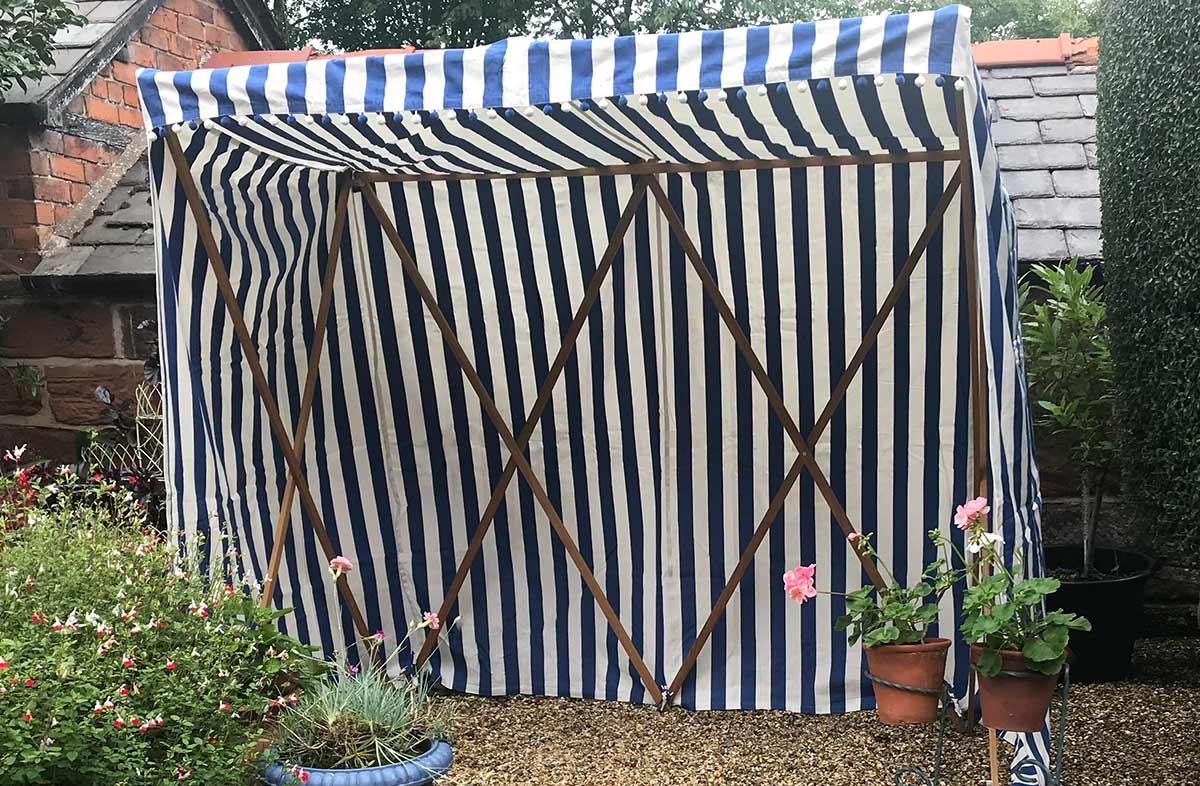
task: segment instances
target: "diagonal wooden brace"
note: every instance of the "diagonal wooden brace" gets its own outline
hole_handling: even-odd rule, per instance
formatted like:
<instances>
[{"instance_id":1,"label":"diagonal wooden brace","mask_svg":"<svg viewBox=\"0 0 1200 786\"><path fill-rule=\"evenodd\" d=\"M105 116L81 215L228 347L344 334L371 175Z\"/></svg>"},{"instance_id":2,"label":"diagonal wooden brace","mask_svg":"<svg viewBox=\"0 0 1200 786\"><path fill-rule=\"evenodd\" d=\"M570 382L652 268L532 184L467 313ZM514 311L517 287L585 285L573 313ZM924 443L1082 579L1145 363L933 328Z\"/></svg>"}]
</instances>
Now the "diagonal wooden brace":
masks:
<instances>
[{"instance_id":1,"label":"diagonal wooden brace","mask_svg":"<svg viewBox=\"0 0 1200 786\"><path fill-rule=\"evenodd\" d=\"M176 168L179 182L183 190L223 300L228 311L256 388L266 410L273 434L292 476L313 529L327 558L331 560L337 556L303 473L300 461L285 427L230 280L227 268L222 258L189 165L175 133L169 130L163 137ZM344 575L337 580L337 585L361 639L367 640L369 636L365 620Z\"/></svg>"},{"instance_id":2,"label":"diagonal wooden brace","mask_svg":"<svg viewBox=\"0 0 1200 786\"><path fill-rule=\"evenodd\" d=\"M438 326L444 341L477 395L483 408L529 486L534 496L598 604L649 693L656 703L662 703L661 691L633 642L591 571L536 474L532 468L471 362L403 241L372 187L366 187L362 193L400 259L405 272Z\"/></svg>"},{"instance_id":3,"label":"diagonal wooden brace","mask_svg":"<svg viewBox=\"0 0 1200 786\"><path fill-rule=\"evenodd\" d=\"M294 431L294 443L299 449L299 457L303 460L303 449L316 389L336 276L340 256L352 181L347 177L339 187L335 205L334 222L328 250L326 270L323 278L319 306L314 325L313 342L310 352L300 408ZM297 477L289 470L274 533L272 549L260 601L264 607L271 605L291 521L291 511L297 485Z\"/></svg>"},{"instance_id":4,"label":"diagonal wooden brace","mask_svg":"<svg viewBox=\"0 0 1200 786\"><path fill-rule=\"evenodd\" d=\"M800 453L792 464L750 539L741 554L739 560L666 692L663 707L669 706L690 673L766 535L805 467L811 472L818 490L828 502L842 529L846 531L850 522L823 473L802 445L816 445L907 286L916 267L926 250L960 186L960 173L956 171L902 268L898 272L893 285L834 389L829 400L804 441L796 446ZM698 252L666 196L654 183L651 188L688 257L706 285L706 291L715 292L719 311L724 306L723 316L727 325L732 321L735 338L742 333ZM876 588L883 586L882 577L857 546L851 544ZM780 399L775 411L787 412ZM763 369L755 357L750 366ZM744 346L753 354L746 339Z\"/></svg>"},{"instance_id":5,"label":"diagonal wooden brace","mask_svg":"<svg viewBox=\"0 0 1200 786\"><path fill-rule=\"evenodd\" d=\"M645 199L647 176L641 176L635 182L633 191L619 219L606 248L586 288L585 293L563 338L562 344L541 385L535 402L516 440L518 448L524 452L538 423L550 401L553 389L574 350L576 342L586 320L599 296L601 287L622 247L626 233L637 211ZM510 456L494 488L490 499L472 536L438 613L440 619L448 619L472 565L516 471L516 460ZM439 629L428 633L415 662L418 668L428 659L437 641Z\"/></svg>"}]
</instances>

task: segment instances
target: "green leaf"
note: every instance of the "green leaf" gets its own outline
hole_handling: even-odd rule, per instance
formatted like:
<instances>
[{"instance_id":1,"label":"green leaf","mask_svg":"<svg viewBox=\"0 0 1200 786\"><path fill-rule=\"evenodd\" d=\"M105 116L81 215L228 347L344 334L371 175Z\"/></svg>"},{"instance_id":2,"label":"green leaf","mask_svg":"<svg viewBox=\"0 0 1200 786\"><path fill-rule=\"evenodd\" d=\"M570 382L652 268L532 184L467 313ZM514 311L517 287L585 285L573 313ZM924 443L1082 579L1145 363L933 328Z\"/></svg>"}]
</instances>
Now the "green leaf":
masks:
<instances>
[{"instance_id":1,"label":"green leaf","mask_svg":"<svg viewBox=\"0 0 1200 786\"><path fill-rule=\"evenodd\" d=\"M981 652L976 666L977 670L981 675L990 677L998 674L1001 669L1002 659L998 652L994 650L985 648Z\"/></svg>"}]
</instances>

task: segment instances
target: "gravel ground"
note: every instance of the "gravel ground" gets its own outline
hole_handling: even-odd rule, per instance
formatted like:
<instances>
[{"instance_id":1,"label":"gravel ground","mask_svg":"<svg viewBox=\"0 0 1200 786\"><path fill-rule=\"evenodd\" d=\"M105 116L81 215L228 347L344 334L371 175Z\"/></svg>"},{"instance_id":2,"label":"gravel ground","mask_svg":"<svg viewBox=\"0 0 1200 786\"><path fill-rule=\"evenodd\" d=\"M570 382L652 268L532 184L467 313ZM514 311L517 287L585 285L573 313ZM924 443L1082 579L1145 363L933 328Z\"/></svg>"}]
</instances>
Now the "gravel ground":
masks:
<instances>
[{"instance_id":1,"label":"gravel ground","mask_svg":"<svg viewBox=\"0 0 1200 786\"><path fill-rule=\"evenodd\" d=\"M873 711L837 716L805 716L779 711L690 712L677 708L663 714L649 707L610 702L528 697L489 698L456 696L461 713L454 742L456 761L445 783L466 786L501 784L608 785L724 784L810 786L892 786L895 765L931 763L935 734L932 727L891 727L878 724ZM1133 678L1120 683L1074 687L1071 695L1067 747L1067 786L1195 786L1200 783L1200 638L1158 638L1139 643ZM942 786L979 786L987 777L986 734L966 738L948 730Z\"/></svg>"}]
</instances>

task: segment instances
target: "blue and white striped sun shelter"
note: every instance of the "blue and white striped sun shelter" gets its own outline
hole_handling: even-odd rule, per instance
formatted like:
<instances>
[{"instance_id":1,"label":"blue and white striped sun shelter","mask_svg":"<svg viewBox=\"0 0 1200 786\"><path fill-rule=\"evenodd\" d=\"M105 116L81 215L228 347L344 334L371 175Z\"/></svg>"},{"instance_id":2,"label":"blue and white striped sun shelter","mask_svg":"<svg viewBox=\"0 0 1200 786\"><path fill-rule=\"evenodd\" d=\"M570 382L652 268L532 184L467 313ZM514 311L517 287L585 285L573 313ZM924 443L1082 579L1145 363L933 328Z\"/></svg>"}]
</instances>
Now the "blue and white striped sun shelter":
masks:
<instances>
[{"instance_id":1,"label":"blue and white striped sun shelter","mask_svg":"<svg viewBox=\"0 0 1200 786\"><path fill-rule=\"evenodd\" d=\"M141 75L157 217L170 514L186 534L233 530L242 568L266 580L268 600L296 611L284 620L288 631L331 650L379 628L392 640L427 608L463 617L431 660L435 674L458 691L598 697L701 708L782 708L823 714L871 706L862 653L832 628L843 604L826 595L800 607L786 600L778 577L792 564L816 562L822 589L852 591L876 575L845 540L850 527L872 534L898 579L915 576L930 556L926 530L951 534L954 503L986 492L1009 553L1040 571L1037 479L1020 351L1012 210L1000 184L986 101L970 54L969 9L953 5L935 12L600 40L506 40L485 47ZM332 554L345 554L357 567L334 588L325 569ZM939 631L952 637L961 588L945 604ZM961 641L953 654L953 679L964 690L969 672Z\"/></svg>"}]
</instances>

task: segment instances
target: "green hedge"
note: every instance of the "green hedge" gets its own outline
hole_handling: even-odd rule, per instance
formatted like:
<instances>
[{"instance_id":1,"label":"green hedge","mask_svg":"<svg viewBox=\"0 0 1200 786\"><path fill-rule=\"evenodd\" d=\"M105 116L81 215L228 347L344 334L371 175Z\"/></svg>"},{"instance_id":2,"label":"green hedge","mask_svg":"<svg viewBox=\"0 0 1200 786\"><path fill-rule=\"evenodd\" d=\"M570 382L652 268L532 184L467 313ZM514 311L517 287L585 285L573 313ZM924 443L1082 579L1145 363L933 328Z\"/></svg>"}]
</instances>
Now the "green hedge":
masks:
<instances>
[{"instance_id":1,"label":"green hedge","mask_svg":"<svg viewBox=\"0 0 1200 786\"><path fill-rule=\"evenodd\" d=\"M1103 207L1104 267L1116 369L1117 409L1122 424L1121 455L1125 495L1134 502L1145 531L1165 554L1181 548L1188 559L1200 559L1200 12L1194 4L1175 0L1108 0L1100 48L1098 137Z\"/></svg>"}]
</instances>

